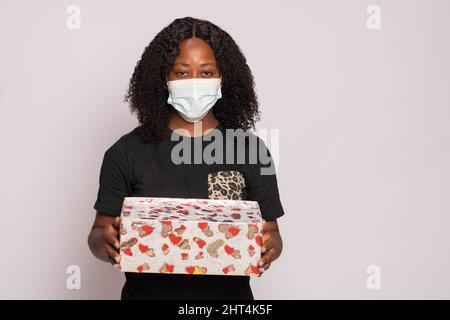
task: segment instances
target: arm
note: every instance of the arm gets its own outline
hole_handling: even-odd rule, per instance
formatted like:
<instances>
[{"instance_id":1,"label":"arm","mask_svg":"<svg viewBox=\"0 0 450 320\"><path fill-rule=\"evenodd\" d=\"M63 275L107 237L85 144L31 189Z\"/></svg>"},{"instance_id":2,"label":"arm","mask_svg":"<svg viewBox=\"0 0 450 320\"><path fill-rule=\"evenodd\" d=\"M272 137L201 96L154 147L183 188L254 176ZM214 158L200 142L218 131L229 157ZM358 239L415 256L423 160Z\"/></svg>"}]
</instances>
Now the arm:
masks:
<instances>
[{"instance_id":1,"label":"arm","mask_svg":"<svg viewBox=\"0 0 450 320\"><path fill-rule=\"evenodd\" d=\"M88 238L88 245L93 255L102 261L109 262L114 265L120 262L120 256L118 250L120 248L119 237L120 218L111 216L97 212L96 217L89 235Z\"/></svg>"}]
</instances>

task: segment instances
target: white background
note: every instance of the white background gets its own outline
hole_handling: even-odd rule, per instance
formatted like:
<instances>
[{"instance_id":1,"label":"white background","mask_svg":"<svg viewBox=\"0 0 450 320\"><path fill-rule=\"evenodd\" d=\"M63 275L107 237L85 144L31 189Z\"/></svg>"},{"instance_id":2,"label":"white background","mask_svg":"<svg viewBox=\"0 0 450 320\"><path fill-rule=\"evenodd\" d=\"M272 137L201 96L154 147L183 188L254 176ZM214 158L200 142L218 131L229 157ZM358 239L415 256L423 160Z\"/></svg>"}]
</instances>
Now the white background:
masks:
<instances>
[{"instance_id":1,"label":"white background","mask_svg":"<svg viewBox=\"0 0 450 320\"><path fill-rule=\"evenodd\" d=\"M279 221L285 247L282 255L260 279L252 280L255 298L313 299L450 298L450 201L450 45L450 1L365 1L361 0L259 1L24 1L0 0L0 92L1 126L0 190L2 207L1 239L0 298L41 298L46 299L119 298L124 276L93 257L87 247L87 238L95 213L93 206L97 195L100 166L104 151L122 135L132 130L138 123L122 100L135 65L146 46L161 29L177 17L192 16L210 20L231 34L243 50L254 73L262 114L258 128L280 130L278 179L281 197L286 213ZM81 7L81 30L68 30L66 8L73 3ZM373 4L381 7L381 30L368 30L366 8ZM378 265L381 269L381 290L369 290L366 285L368 265ZM67 290L68 265L78 265L81 269L81 290Z\"/></svg>"}]
</instances>

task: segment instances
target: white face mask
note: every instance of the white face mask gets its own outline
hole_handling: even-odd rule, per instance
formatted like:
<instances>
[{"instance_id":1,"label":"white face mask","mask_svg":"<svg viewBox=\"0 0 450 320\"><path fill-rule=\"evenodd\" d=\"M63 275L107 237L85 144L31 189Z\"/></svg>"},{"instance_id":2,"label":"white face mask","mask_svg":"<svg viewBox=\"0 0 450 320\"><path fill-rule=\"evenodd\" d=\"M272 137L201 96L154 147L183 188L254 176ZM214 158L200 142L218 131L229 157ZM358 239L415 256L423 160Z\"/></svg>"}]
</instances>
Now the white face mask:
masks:
<instances>
[{"instance_id":1,"label":"white face mask","mask_svg":"<svg viewBox=\"0 0 450 320\"><path fill-rule=\"evenodd\" d=\"M191 79L173 80L167 82L169 92L169 96L167 102L175 108L183 119L189 122L197 122L204 118L208 112L222 95L221 90L221 82L222 78L189 78Z\"/></svg>"}]
</instances>

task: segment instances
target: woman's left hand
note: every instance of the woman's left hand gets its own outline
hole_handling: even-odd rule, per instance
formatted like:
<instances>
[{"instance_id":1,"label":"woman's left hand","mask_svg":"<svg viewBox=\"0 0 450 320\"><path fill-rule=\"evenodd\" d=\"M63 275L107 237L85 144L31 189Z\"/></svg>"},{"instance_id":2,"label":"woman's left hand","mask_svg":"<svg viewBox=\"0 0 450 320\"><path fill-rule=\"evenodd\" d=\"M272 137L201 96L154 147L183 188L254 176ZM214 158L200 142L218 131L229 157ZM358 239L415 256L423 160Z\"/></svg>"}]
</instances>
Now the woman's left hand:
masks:
<instances>
[{"instance_id":1,"label":"woman's left hand","mask_svg":"<svg viewBox=\"0 0 450 320\"><path fill-rule=\"evenodd\" d=\"M278 225L276 220L272 221L263 221L263 227L262 246L261 250L262 256L258 263L260 275L264 272L269 269L271 263L279 257L282 251L283 246L281 237L279 232Z\"/></svg>"}]
</instances>

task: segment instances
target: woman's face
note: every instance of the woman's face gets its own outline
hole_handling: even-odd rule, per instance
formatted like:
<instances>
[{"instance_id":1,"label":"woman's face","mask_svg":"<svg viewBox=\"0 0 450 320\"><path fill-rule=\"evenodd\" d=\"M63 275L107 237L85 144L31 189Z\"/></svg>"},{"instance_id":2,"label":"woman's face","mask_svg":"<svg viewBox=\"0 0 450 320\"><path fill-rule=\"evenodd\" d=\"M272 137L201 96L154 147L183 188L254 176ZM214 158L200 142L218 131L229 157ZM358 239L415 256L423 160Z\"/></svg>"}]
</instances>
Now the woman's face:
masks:
<instances>
[{"instance_id":1,"label":"woman's face","mask_svg":"<svg viewBox=\"0 0 450 320\"><path fill-rule=\"evenodd\" d=\"M168 76L167 80L178 80L192 78L220 78L220 74L213 51L209 45L200 38L195 37L193 38L186 39L180 43L180 53L175 59Z\"/></svg>"}]
</instances>

